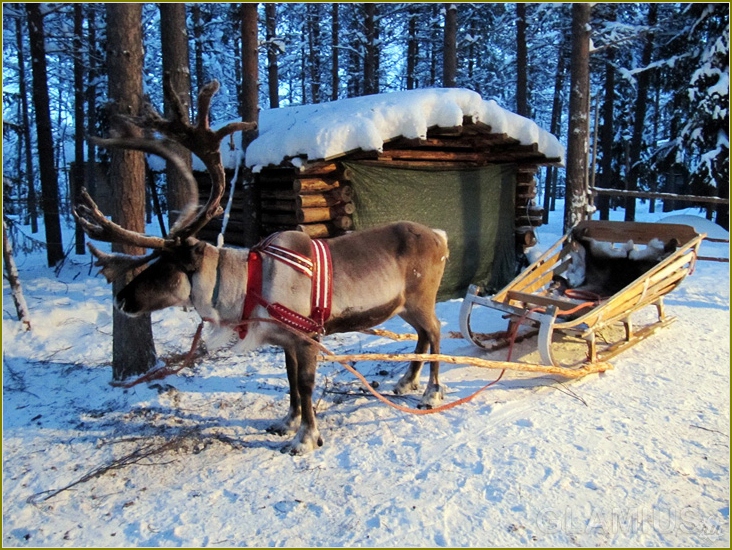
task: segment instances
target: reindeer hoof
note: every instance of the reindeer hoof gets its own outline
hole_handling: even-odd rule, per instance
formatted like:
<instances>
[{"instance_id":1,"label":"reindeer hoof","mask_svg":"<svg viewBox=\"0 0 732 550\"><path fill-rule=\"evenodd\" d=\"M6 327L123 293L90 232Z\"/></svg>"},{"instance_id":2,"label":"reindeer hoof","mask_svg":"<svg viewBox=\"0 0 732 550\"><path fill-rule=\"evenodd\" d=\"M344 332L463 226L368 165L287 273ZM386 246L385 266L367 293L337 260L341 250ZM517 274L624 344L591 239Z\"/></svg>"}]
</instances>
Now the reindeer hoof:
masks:
<instances>
[{"instance_id":1,"label":"reindeer hoof","mask_svg":"<svg viewBox=\"0 0 732 550\"><path fill-rule=\"evenodd\" d=\"M281 420L276 422L265 430L269 433L282 436L290 435L298 431L300 424L300 416L299 412L295 414L289 414Z\"/></svg>"},{"instance_id":2,"label":"reindeer hoof","mask_svg":"<svg viewBox=\"0 0 732 550\"><path fill-rule=\"evenodd\" d=\"M297 432L299 426L289 424L281 421L274 424L268 428L266 428L267 433L269 433L280 436L284 436L291 435Z\"/></svg>"},{"instance_id":3,"label":"reindeer hoof","mask_svg":"<svg viewBox=\"0 0 732 550\"><path fill-rule=\"evenodd\" d=\"M440 405L443 400L446 387L443 385L429 385L425 392L418 407L420 409L432 409Z\"/></svg>"},{"instance_id":4,"label":"reindeer hoof","mask_svg":"<svg viewBox=\"0 0 732 550\"><path fill-rule=\"evenodd\" d=\"M274 425L267 428L266 427L266 432L271 434L280 436L284 436L288 434L288 430L283 426L278 423Z\"/></svg>"},{"instance_id":5,"label":"reindeer hoof","mask_svg":"<svg viewBox=\"0 0 732 550\"><path fill-rule=\"evenodd\" d=\"M410 392L419 390L419 384L418 380L411 380L407 379L405 375L398 381L393 390L396 395L402 395Z\"/></svg>"},{"instance_id":6,"label":"reindeer hoof","mask_svg":"<svg viewBox=\"0 0 732 550\"><path fill-rule=\"evenodd\" d=\"M293 455L303 455L309 453L317 447L323 447L323 440L318 431L305 432L301 428L298 432L297 436L287 445L282 448L281 452Z\"/></svg>"}]
</instances>

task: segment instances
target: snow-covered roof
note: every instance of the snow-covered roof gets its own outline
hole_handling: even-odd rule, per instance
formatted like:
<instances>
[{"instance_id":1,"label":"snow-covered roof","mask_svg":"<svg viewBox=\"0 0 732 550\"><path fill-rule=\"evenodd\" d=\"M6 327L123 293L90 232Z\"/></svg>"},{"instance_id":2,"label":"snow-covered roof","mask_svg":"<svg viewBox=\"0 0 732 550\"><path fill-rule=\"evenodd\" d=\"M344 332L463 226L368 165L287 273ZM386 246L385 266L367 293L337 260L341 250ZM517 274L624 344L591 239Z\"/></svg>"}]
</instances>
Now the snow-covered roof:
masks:
<instances>
[{"instance_id":1,"label":"snow-covered roof","mask_svg":"<svg viewBox=\"0 0 732 550\"><path fill-rule=\"evenodd\" d=\"M383 152L384 143L399 137L410 139L426 139L428 129L435 127L453 128L462 126L466 116L474 123L482 123L490 127L492 133L505 135L519 141L521 145L538 145L538 153L549 159L558 159L564 164L565 149L554 135L542 129L533 121L502 108L494 100L484 101L478 93L466 89L452 88L430 88L363 96L324 103L264 110L259 113L259 137L252 142L246 152L245 163L256 172L267 166L280 164L287 160L296 167L307 162L333 158L357 150ZM221 149L223 163L227 169L234 169L240 160L241 150L241 134L237 133L222 142ZM151 168L155 170L163 170L166 162L156 157L148 156ZM202 162L194 156L193 170L205 170Z\"/></svg>"},{"instance_id":2,"label":"snow-covered roof","mask_svg":"<svg viewBox=\"0 0 732 550\"><path fill-rule=\"evenodd\" d=\"M538 127L537 123L502 108L494 100L484 101L478 93L466 89L446 88L433 88L387 93L346 99L325 103L267 110L260 112L259 137L251 143L246 152L246 165L257 171L268 165L278 165L288 158L295 166L299 162L328 159L356 150L381 152L385 142L398 137L426 139L428 128L437 127L462 127L464 117L469 117L473 123L482 123L491 127L492 132L506 135L517 140L523 145L537 144L538 152L549 158L558 158L564 161L564 149L555 136Z\"/></svg>"}]
</instances>

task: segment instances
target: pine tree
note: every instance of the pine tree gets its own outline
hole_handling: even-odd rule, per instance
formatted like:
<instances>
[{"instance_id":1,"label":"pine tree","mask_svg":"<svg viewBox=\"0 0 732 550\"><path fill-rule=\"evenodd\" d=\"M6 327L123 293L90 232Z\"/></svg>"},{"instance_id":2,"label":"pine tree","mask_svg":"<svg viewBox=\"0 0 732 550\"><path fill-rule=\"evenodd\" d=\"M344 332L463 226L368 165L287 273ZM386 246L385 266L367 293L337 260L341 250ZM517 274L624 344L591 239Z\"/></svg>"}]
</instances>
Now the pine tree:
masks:
<instances>
[{"instance_id":1,"label":"pine tree","mask_svg":"<svg viewBox=\"0 0 732 550\"><path fill-rule=\"evenodd\" d=\"M30 220L32 233L38 233L37 206L37 201L35 189L31 135L30 112L28 102L26 87L24 43L25 42L22 30L22 19L18 13L16 16L16 30L18 65L19 73L18 77L19 81L19 89L21 116L22 139L24 146L24 150L27 187L28 215Z\"/></svg>"},{"instance_id":2,"label":"pine tree","mask_svg":"<svg viewBox=\"0 0 732 550\"><path fill-rule=\"evenodd\" d=\"M188 122L191 101L190 96L190 78L188 36L186 21L186 11L185 4L179 3L159 3L161 30L160 36L162 56L162 68L164 73L168 75L172 89L176 92L186 110L183 120ZM180 213L190 201L194 200L183 176L172 166L166 165L167 198L168 204L168 222L171 227ZM191 153L179 144L171 144L171 146L190 168L192 163ZM166 98L164 112L166 117L170 118L172 107Z\"/></svg>"},{"instance_id":3,"label":"pine tree","mask_svg":"<svg viewBox=\"0 0 732 550\"><path fill-rule=\"evenodd\" d=\"M271 3L266 3L265 8L266 40L267 62L267 70L269 105L270 108L279 108L279 77L278 56L280 49L277 37L277 4Z\"/></svg>"},{"instance_id":4,"label":"pine tree","mask_svg":"<svg viewBox=\"0 0 732 550\"><path fill-rule=\"evenodd\" d=\"M258 122L259 103L258 99L259 79L258 56L258 17L256 4L244 3L241 7L242 67L242 93L241 116L244 121ZM252 215L245 217L245 242L250 246L254 245L259 239L259 213L257 209L257 189L252 184L252 173L248 170L243 170L241 178L244 182L244 200ZM242 132L242 145L243 151L258 136L257 129L250 132Z\"/></svg>"},{"instance_id":5,"label":"pine tree","mask_svg":"<svg viewBox=\"0 0 732 550\"><path fill-rule=\"evenodd\" d=\"M587 200L586 180L588 135L587 122L589 102L589 48L590 34L589 27L591 7L589 4L572 4L572 41L571 72L567 158L567 170L564 224L565 233L584 219Z\"/></svg>"},{"instance_id":6,"label":"pine tree","mask_svg":"<svg viewBox=\"0 0 732 550\"><path fill-rule=\"evenodd\" d=\"M704 37L705 46L700 52L698 66L689 79L688 91L690 103L693 107L689 119L681 130L680 136L687 148L694 153L695 161L691 174L691 183L696 192L706 194L708 188L715 188L720 197L729 198L729 15L728 5L716 4L690 7L696 18L692 28L693 35ZM728 205L719 205L717 212L717 223L728 229L729 225L729 214Z\"/></svg>"},{"instance_id":7,"label":"pine tree","mask_svg":"<svg viewBox=\"0 0 732 550\"><path fill-rule=\"evenodd\" d=\"M457 5L453 4L445 4L445 11L444 37L443 60L443 74L442 83L444 87L456 87L457 75L457 30L458 24L457 17Z\"/></svg>"},{"instance_id":8,"label":"pine tree","mask_svg":"<svg viewBox=\"0 0 732 550\"><path fill-rule=\"evenodd\" d=\"M141 18L141 4L120 4L106 4L107 22L107 66L109 77L109 94L113 113L139 115L142 101L142 68L143 52ZM126 229L145 233L145 162L143 152L113 149L110 153L110 182L114 197L113 220ZM156 358L150 314L133 318L126 316L115 308L113 316L113 376L115 380L122 380L128 377L145 373L155 365ZM113 251L129 254L141 254L145 251L131 245L113 244ZM131 275L113 282L113 291L115 295L131 280Z\"/></svg>"},{"instance_id":9,"label":"pine tree","mask_svg":"<svg viewBox=\"0 0 732 550\"><path fill-rule=\"evenodd\" d=\"M59 195L58 178L54 162L54 144L48 83L48 75L46 59L44 23L40 4L27 3L26 6L30 35L33 81L33 102L36 115L36 125L39 157L44 160L40 165L42 197L41 201L45 226L48 267L54 266L64 259L59 209Z\"/></svg>"}]
</instances>

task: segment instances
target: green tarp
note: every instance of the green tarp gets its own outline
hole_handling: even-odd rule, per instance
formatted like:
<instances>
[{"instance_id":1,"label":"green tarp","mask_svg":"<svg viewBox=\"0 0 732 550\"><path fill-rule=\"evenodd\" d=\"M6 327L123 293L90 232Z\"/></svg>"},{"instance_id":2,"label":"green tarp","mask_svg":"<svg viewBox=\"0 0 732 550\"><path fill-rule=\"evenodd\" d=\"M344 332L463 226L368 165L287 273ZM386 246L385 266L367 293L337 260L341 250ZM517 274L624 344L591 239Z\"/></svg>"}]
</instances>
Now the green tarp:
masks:
<instances>
[{"instance_id":1,"label":"green tarp","mask_svg":"<svg viewBox=\"0 0 732 550\"><path fill-rule=\"evenodd\" d=\"M363 229L399 220L410 220L447 231L450 255L438 296L439 300L463 297L469 284L480 284L488 290L499 290L513 279L515 271L514 201L515 191L515 167L511 165L492 166L478 169L438 171L395 167L355 162L345 164L349 171L355 196L356 211L353 217L355 229Z\"/></svg>"}]
</instances>

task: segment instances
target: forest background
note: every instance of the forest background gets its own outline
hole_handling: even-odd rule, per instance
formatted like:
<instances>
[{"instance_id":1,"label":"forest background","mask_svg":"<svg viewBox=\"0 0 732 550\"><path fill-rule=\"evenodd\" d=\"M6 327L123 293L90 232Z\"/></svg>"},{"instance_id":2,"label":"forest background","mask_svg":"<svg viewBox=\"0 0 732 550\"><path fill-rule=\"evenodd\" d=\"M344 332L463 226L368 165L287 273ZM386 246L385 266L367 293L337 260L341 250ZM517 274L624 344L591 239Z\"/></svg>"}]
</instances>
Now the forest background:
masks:
<instances>
[{"instance_id":1,"label":"forest background","mask_svg":"<svg viewBox=\"0 0 732 550\"><path fill-rule=\"evenodd\" d=\"M729 4L723 3L600 3L591 8L589 60L573 59L570 47L572 4L510 3L304 3L248 4L256 18L257 67L244 66L245 3L169 4L141 4L143 93L163 113L162 75L165 70L183 73L190 98L208 80L218 79L222 87L212 108L213 125L242 117L247 89L254 89L259 110L407 89L441 86L469 88L530 119L567 142L570 74L573 63L589 63L592 127L597 152L593 168L597 187L729 197ZM3 4L3 212L17 250L48 245L49 266L69 255L73 243L61 243L59 223L70 224L77 178L92 187L95 171L87 165L86 176L73 168L91 158L100 163L107 155L83 139L88 135L102 135L109 130L109 58L108 7L104 4L49 3L45 4ZM564 170L546 171L539 200L548 215L564 192ZM163 212L176 209L174 187L162 175L151 178ZM708 217L728 229L728 206L709 207ZM600 218L620 200L599 197ZM35 236L40 215L44 215L46 238ZM635 201L628 201L626 218L633 218ZM153 212L148 186L148 217ZM84 253L83 242L76 242L77 253ZM31 236L18 226L31 225Z\"/></svg>"}]
</instances>

